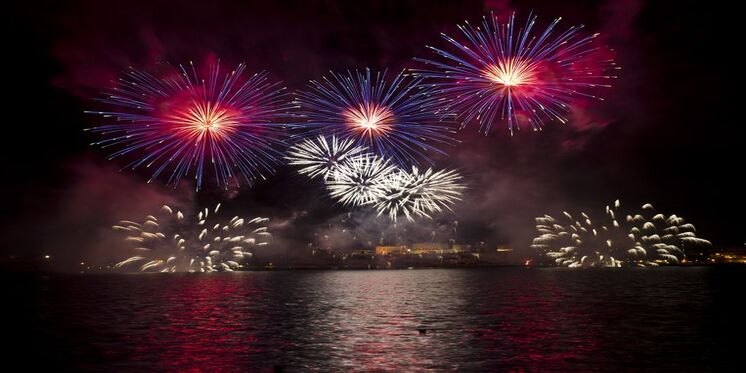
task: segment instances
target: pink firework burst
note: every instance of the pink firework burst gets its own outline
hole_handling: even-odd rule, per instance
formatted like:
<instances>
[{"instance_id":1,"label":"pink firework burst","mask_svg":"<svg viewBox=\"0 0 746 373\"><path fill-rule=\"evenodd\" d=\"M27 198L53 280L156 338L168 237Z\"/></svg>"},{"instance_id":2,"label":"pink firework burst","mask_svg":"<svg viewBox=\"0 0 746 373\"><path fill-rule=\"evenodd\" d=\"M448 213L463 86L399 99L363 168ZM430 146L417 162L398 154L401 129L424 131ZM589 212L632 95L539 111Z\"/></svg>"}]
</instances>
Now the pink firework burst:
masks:
<instances>
[{"instance_id":1,"label":"pink firework burst","mask_svg":"<svg viewBox=\"0 0 746 373\"><path fill-rule=\"evenodd\" d=\"M594 45L598 34L584 35L581 31L584 26L573 26L563 31L557 30L560 18L554 20L542 32L535 29L537 17L531 14L524 25L516 25L515 14L511 15L507 23L500 23L494 14L483 18L481 26L475 27L468 23L458 26L466 40L462 42L443 34L443 38L454 48L450 51L427 46L438 55L438 59L414 59L427 64L426 68L414 70L415 74L428 79L443 107L457 115L463 128L471 122L479 122L479 131L487 134L495 122L505 122L511 132L523 123L529 124L534 130L538 130L548 121L568 122L566 115L576 98L600 98L593 93L597 88L610 87L609 81L616 77L607 73L618 68L612 59L606 56L605 49Z\"/></svg>"},{"instance_id":2,"label":"pink firework burst","mask_svg":"<svg viewBox=\"0 0 746 373\"><path fill-rule=\"evenodd\" d=\"M153 74L133 69L128 70L118 82L118 86L106 93L106 97L98 101L113 107L108 111L88 112L115 119L114 123L94 127L89 131L101 134L105 139L92 143L106 149L115 149L109 158L130 158L127 168L152 168L151 181L163 174L168 175L168 183L175 185L184 177L194 175L197 190L202 189L204 173L212 172L217 184L226 188L242 179L249 183L272 172L282 156L280 149L284 147L284 132L292 107L283 87L269 81L267 73L261 72L248 77L244 76L245 64L240 64L236 69L222 72L218 64L211 65L202 77L191 62L188 67L168 68L165 74Z\"/></svg>"}]
</instances>

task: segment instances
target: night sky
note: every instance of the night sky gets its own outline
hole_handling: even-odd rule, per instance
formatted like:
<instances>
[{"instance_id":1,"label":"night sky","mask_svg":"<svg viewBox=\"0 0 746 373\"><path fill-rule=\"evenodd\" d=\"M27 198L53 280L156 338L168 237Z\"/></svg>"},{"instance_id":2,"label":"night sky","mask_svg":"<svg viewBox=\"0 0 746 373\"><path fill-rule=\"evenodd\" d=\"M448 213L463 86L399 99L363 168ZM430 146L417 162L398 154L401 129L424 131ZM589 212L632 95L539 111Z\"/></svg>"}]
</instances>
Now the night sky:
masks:
<instances>
[{"instance_id":1,"label":"night sky","mask_svg":"<svg viewBox=\"0 0 746 373\"><path fill-rule=\"evenodd\" d=\"M164 61L175 64L219 57L227 67L245 61L249 71L265 70L292 89L304 89L307 82L329 72L366 67L396 71L419 66L411 57L431 56L425 45L444 46L438 34L459 35L455 25L466 20L477 22L486 11L507 14L514 9L525 18L532 9L543 23L562 15L562 25L585 24L589 31L599 31L606 45L614 49L622 71L605 98L573 114L570 124L549 123L540 134L526 129L511 136L502 124L487 137L470 127L458 133L461 144L449 150L450 157L436 158L439 167L457 167L465 176L470 189L450 217L459 221L459 241L509 244L529 255L528 245L534 233L533 217L581 209L598 214L618 197L630 209L651 201L660 212L678 214L696 225L700 237L711 240L718 247L740 246L744 243L743 162L744 136L741 104L734 102L739 44L730 40L736 35L729 11L712 4L650 1L527 1L375 2L341 1L252 3L239 1L175 2L151 0L123 2L81 1L57 2L26 2L6 15L6 87L5 144L2 148L3 174L2 255L32 256L50 253L72 264L85 257L104 261L121 258L109 233L110 225L123 218L139 219L164 203L200 206L222 201L238 214L270 216L280 233L276 249L291 252L347 211L324 197L319 183L299 177L288 167L278 169L277 175L252 187L225 192L207 190L196 195L188 184L174 190L160 183L146 184L147 171L118 171L123 163L106 160L106 152L87 145L95 139L82 130L100 122L83 112L93 106L91 101L128 65L146 69Z\"/></svg>"}]
</instances>

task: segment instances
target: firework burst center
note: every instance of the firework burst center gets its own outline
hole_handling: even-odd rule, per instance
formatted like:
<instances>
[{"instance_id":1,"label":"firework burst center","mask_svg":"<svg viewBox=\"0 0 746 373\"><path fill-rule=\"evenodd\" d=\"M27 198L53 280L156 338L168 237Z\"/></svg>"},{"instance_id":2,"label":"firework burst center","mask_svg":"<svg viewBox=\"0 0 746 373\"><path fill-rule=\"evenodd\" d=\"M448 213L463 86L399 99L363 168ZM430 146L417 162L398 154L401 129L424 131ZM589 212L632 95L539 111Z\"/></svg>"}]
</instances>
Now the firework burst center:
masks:
<instances>
[{"instance_id":1,"label":"firework burst center","mask_svg":"<svg viewBox=\"0 0 746 373\"><path fill-rule=\"evenodd\" d=\"M386 132L390 127L394 116L391 110L387 107L375 104L371 104L367 105L361 105L357 108L353 108L344 114L348 124L361 131L370 133L373 132Z\"/></svg>"},{"instance_id":2,"label":"firework burst center","mask_svg":"<svg viewBox=\"0 0 746 373\"><path fill-rule=\"evenodd\" d=\"M195 102L183 115L179 115L179 121L187 127L200 134L209 134L220 135L234 128L237 123L235 116L229 108L210 102Z\"/></svg>"},{"instance_id":3,"label":"firework burst center","mask_svg":"<svg viewBox=\"0 0 746 373\"><path fill-rule=\"evenodd\" d=\"M535 80L536 73L534 68L524 61L510 59L512 60L501 61L496 64L490 64L485 67L483 71L484 77L492 82L505 87L517 87L532 84Z\"/></svg>"}]
</instances>

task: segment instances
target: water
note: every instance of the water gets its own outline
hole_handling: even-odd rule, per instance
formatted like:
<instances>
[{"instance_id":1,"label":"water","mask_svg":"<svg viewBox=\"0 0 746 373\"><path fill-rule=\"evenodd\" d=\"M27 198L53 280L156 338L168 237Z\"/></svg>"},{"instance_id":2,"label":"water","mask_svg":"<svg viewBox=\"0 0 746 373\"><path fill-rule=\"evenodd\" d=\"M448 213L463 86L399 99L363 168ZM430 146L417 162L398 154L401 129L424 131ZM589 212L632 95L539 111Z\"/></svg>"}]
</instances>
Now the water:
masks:
<instances>
[{"instance_id":1,"label":"water","mask_svg":"<svg viewBox=\"0 0 746 373\"><path fill-rule=\"evenodd\" d=\"M698 371L736 367L735 356L744 347L738 340L746 306L739 305L746 268L702 268L603 270L529 269L520 268L365 271L302 271L166 275L2 275L12 301L3 306L12 313L5 318L14 340L8 356L29 356L23 363L28 367L40 365L78 371L251 370L267 371L414 370L635 370L642 369Z\"/></svg>"}]
</instances>

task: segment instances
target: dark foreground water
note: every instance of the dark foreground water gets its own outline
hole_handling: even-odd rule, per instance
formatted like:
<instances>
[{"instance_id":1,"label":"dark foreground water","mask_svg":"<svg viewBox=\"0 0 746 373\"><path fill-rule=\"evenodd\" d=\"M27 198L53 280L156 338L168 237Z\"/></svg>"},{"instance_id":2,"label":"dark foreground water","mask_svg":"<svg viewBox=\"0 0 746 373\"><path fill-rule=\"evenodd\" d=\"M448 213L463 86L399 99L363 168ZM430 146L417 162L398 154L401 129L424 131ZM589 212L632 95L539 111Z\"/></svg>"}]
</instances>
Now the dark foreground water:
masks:
<instances>
[{"instance_id":1,"label":"dark foreground water","mask_svg":"<svg viewBox=\"0 0 746 373\"><path fill-rule=\"evenodd\" d=\"M704 371L740 368L744 352L742 327L746 319L746 306L741 305L746 268L680 268L604 270L497 268L493 269L445 269L382 271L304 271L166 275L2 275L4 286L11 291L3 300L6 311L4 342L10 342L3 362L21 361L26 367L45 366L77 371L269 370L304 371L389 370L393 371L434 370L490 371L495 370L629 370Z\"/></svg>"}]
</instances>

